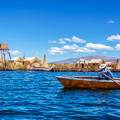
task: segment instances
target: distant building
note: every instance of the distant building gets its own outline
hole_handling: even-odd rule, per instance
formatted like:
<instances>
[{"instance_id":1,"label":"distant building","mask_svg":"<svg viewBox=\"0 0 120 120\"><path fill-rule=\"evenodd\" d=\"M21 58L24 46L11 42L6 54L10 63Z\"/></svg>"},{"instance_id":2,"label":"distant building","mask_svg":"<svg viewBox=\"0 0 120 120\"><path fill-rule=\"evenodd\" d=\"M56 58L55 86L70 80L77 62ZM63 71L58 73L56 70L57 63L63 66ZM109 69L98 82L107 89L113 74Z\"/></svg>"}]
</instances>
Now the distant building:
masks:
<instances>
[{"instance_id":1,"label":"distant building","mask_svg":"<svg viewBox=\"0 0 120 120\"><path fill-rule=\"evenodd\" d=\"M85 64L94 63L103 63L103 60L101 59L79 59L81 60L77 61L77 63L87 63Z\"/></svg>"}]
</instances>

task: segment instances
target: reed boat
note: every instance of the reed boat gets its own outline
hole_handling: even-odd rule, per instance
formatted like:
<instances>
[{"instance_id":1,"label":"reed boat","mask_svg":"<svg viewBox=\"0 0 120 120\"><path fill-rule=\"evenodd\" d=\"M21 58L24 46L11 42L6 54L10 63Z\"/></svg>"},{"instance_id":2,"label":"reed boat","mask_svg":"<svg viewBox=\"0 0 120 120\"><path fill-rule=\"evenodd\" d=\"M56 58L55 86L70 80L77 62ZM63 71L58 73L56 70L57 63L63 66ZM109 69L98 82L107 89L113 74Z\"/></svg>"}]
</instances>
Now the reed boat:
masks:
<instances>
[{"instance_id":1,"label":"reed boat","mask_svg":"<svg viewBox=\"0 0 120 120\"><path fill-rule=\"evenodd\" d=\"M51 67L32 67L27 70L31 71L50 71L56 66L52 65Z\"/></svg>"},{"instance_id":2,"label":"reed boat","mask_svg":"<svg viewBox=\"0 0 120 120\"><path fill-rule=\"evenodd\" d=\"M33 67L27 70L34 71L50 71L51 69L51 68L39 67Z\"/></svg>"},{"instance_id":3,"label":"reed boat","mask_svg":"<svg viewBox=\"0 0 120 120\"><path fill-rule=\"evenodd\" d=\"M93 76L63 76L65 77L58 76L57 78L61 83L64 87L65 88L74 88L89 89L120 89L120 78L114 78L110 80L104 79L99 78L101 77Z\"/></svg>"}]
</instances>

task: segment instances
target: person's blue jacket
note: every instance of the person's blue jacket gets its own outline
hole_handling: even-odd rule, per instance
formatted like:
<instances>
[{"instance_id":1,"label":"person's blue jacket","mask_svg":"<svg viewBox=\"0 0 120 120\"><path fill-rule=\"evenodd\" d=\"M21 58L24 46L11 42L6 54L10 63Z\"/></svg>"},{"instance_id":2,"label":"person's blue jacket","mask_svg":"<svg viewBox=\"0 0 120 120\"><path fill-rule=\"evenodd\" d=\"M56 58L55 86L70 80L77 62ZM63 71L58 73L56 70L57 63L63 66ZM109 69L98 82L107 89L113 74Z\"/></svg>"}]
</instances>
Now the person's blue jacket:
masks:
<instances>
[{"instance_id":1,"label":"person's blue jacket","mask_svg":"<svg viewBox=\"0 0 120 120\"><path fill-rule=\"evenodd\" d=\"M107 67L103 67L105 68L101 68L99 71L100 73L100 77L107 79L112 79L113 78L113 74L112 73Z\"/></svg>"}]
</instances>

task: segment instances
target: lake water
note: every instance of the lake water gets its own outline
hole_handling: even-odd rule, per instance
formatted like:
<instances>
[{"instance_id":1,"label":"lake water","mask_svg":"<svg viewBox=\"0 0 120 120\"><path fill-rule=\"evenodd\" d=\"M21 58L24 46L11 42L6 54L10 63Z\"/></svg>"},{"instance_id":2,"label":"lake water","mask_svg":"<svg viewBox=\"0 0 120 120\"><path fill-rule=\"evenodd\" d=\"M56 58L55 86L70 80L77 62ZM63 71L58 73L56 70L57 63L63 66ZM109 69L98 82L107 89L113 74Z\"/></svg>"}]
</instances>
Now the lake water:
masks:
<instances>
[{"instance_id":1,"label":"lake water","mask_svg":"<svg viewBox=\"0 0 120 120\"><path fill-rule=\"evenodd\" d=\"M57 120L55 119L64 120L84 120L88 119L95 120L107 120L120 119L120 90L64 90L62 85L57 80L55 76L66 75L95 75L98 73L86 72L38 72L40 71L34 72L14 71L10 71L2 72L1 70L0 75L0 120ZM114 73L115 76L120 77L120 73Z\"/></svg>"}]
</instances>

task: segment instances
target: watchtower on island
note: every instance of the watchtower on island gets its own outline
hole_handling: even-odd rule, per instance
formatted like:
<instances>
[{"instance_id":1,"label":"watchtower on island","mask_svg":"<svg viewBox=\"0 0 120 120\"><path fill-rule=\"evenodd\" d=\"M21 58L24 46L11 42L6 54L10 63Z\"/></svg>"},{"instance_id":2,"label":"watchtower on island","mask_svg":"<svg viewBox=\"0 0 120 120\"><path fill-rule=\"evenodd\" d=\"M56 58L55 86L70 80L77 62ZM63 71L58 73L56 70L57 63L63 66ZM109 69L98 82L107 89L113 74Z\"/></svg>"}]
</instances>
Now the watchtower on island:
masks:
<instances>
[{"instance_id":1,"label":"watchtower on island","mask_svg":"<svg viewBox=\"0 0 120 120\"><path fill-rule=\"evenodd\" d=\"M0 53L3 65L3 69L6 69L6 60L9 59L11 60L11 57L9 49L8 44L4 43L0 43Z\"/></svg>"}]
</instances>

